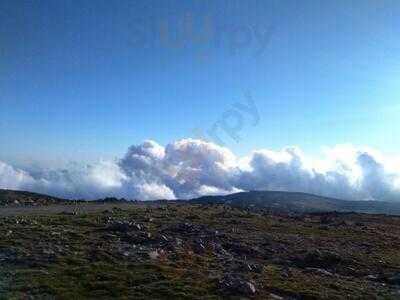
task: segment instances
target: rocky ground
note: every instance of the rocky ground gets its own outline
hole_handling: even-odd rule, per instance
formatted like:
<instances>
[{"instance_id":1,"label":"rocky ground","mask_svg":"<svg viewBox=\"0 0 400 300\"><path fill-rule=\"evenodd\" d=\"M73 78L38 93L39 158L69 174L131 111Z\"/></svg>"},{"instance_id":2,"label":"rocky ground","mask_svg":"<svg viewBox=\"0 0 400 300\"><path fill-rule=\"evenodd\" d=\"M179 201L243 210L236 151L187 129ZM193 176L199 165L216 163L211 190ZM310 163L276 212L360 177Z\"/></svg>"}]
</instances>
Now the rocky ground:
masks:
<instances>
[{"instance_id":1,"label":"rocky ground","mask_svg":"<svg viewBox=\"0 0 400 300\"><path fill-rule=\"evenodd\" d=\"M101 209L79 209L72 211L52 210L48 207L31 215L28 209L15 215L5 213L8 208L1 208L0 227L0 299L186 299L400 299L400 217L375 215L324 213L301 215L257 213L221 205L162 204L152 205L121 205L106 205Z\"/></svg>"}]
</instances>

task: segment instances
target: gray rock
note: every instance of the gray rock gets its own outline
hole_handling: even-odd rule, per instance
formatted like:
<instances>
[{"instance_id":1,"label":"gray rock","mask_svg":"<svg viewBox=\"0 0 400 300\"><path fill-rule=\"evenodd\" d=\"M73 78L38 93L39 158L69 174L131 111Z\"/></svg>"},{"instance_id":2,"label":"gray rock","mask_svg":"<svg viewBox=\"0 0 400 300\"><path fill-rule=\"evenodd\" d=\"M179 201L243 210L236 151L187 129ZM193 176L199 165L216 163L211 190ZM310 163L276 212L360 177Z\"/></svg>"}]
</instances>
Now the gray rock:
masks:
<instances>
[{"instance_id":1,"label":"gray rock","mask_svg":"<svg viewBox=\"0 0 400 300\"><path fill-rule=\"evenodd\" d=\"M230 275L228 275L219 280L218 285L220 292L231 295L237 295L250 296L255 295L257 291L255 286L252 282Z\"/></svg>"},{"instance_id":2,"label":"gray rock","mask_svg":"<svg viewBox=\"0 0 400 300\"><path fill-rule=\"evenodd\" d=\"M332 276L334 275L330 272L324 269L320 268L306 268L305 270L311 273L312 273L325 276Z\"/></svg>"},{"instance_id":3,"label":"gray rock","mask_svg":"<svg viewBox=\"0 0 400 300\"><path fill-rule=\"evenodd\" d=\"M269 295L271 299L279 300L283 300L284 298L275 294L271 293Z\"/></svg>"},{"instance_id":4,"label":"gray rock","mask_svg":"<svg viewBox=\"0 0 400 300\"><path fill-rule=\"evenodd\" d=\"M365 278L369 280L374 280L372 281L378 280L379 277L376 275L367 275Z\"/></svg>"}]
</instances>

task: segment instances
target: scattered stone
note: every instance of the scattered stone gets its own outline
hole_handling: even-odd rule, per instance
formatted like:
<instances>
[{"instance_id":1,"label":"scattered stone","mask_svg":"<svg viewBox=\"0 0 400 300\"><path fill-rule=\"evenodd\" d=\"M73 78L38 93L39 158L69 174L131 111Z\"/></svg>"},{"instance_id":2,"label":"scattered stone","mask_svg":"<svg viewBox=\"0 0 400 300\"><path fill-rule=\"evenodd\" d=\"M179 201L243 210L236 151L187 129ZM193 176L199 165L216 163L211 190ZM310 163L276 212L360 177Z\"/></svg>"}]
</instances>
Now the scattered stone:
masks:
<instances>
[{"instance_id":1,"label":"scattered stone","mask_svg":"<svg viewBox=\"0 0 400 300\"><path fill-rule=\"evenodd\" d=\"M43 254L48 255L50 256L55 255L55 251L54 251L51 249L43 249Z\"/></svg>"},{"instance_id":2,"label":"scattered stone","mask_svg":"<svg viewBox=\"0 0 400 300\"><path fill-rule=\"evenodd\" d=\"M158 251L156 250L154 251L150 251L148 254L150 258L150 259L154 260L158 259L159 255Z\"/></svg>"},{"instance_id":3,"label":"scattered stone","mask_svg":"<svg viewBox=\"0 0 400 300\"><path fill-rule=\"evenodd\" d=\"M328 276L332 276L334 275L330 272L324 269L318 268L306 268L305 270L311 273L312 273L319 275Z\"/></svg>"},{"instance_id":4,"label":"scattered stone","mask_svg":"<svg viewBox=\"0 0 400 300\"><path fill-rule=\"evenodd\" d=\"M126 221L114 221L112 218L108 217L107 217L105 222L108 224L106 230L120 232L125 233L133 230L142 231L144 228L144 226L140 224L132 222Z\"/></svg>"},{"instance_id":5,"label":"scattered stone","mask_svg":"<svg viewBox=\"0 0 400 300\"><path fill-rule=\"evenodd\" d=\"M198 241L194 243L193 247L194 253L198 254L202 254L206 251L206 247L204 245L201 241Z\"/></svg>"},{"instance_id":6,"label":"scattered stone","mask_svg":"<svg viewBox=\"0 0 400 300\"><path fill-rule=\"evenodd\" d=\"M252 263L248 264L247 263L247 268L250 272L261 273L262 273L263 269L263 266L258 264Z\"/></svg>"},{"instance_id":7,"label":"scattered stone","mask_svg":"<svg viewBox=\"0 0 400 300\"><path fill-rule=\"evenodd\" d=\"M396 252L387 257L383 251L387 249L393 250L400 245L395 235L398 231L389 232L398 219L391 219L378 224L376 216L364 216L330 215L320 223L319 215L309 217L309 223L304 224L303 216L286 216L256 215L253 220L245 218L240 210L225 211L217 217L213 209L220 210L218 206L209 208L206 215L201 215L200 221L190 218L194 223L181 223L182 218L195 212L185 208L182 212L170 209L169 216L150 205L146 208L138 207L132 210L113 213L102 209L94 215L82 213L82 218L64 218L59 216L54 219L37 217L38 222L34 221L31 216L5 217L1 219L0 269L4 266L13 269L19 268L40 269L60 262L66 265L70 262L74 265L83 262L90 268L93 263L115 264L129 267L129 272L135 272L135 266L145 266L150 275L146 282L153 283L153 266L161 267L161 273L166 271L168 275L160 274L160 283L169 280L171 274L202 280L214 280L215 285L204 285L213 289L207 291L217 298L215 286L222 299L258 298L263 299L303 299L314 296L288 284L283 290L280 283L298 281L307 284L317 279L324 289L321 293L314 289L316 299L323 295L340 297L353 296L362 289L361 298L375 295L375 291L383 295L400 289L400 268L395 264ZM343 219L355 222L360 218L370 231L365 239L356 235L362 234L361 227L337 227ZM318 245L328 250L312 250ZM230 233L232 227L242 234ZM119 269L117 269L115 279L119 278ZM277 229L270 227L279 222ZM319 230L329 230L330 235ZM0 296L2 279L0 275ZM23 238L28 243L21 243ZM368 255L371 249L373 255ZM104 267L104 272L110 271ZM357 285L362 284L359 290Z\"/></svg>"},{"instance_id":8,"label":"scattered stone","mask_svg":"<svg viewBox=\"0 0 400 300\"><path fill-rule=\"evenodd\" d=\"M175 242L177 246L181 246L183 243L182 239L178 238L175 238Z\"/></svg>"},{"instance_id":9,"label":"scattered stone","mask_svg":"<svg viewBox=\"0 0 400 300\"><path fill-rule=\"evenodd\" d=\"M367 275L365 278L369 280L375 281L378 280L379 276L377 275Z\"/></svg>"},{"instance_id":10,"label":"scattered stone","mask_svg":"<svg viewBox=\"0 0 400 300\"><path fill-rule=\"evenodd\" d=\"M269 295L271 299L278 300L283 300L284 298L275 294L271 293Z\"/></svg>"},{"instance_id":11,"label":"scattered stone","mask_svg":"<svg viewBox=\"0 0 400 300\"><path fill-rule=\"evenodd\" d=\"M166 253L165 252L163 249L155 249L157 250L150 251L148 254L150 258L150 259L155 260L157 260L165 258Z\"/></svg>"},{"instance_id":12,"label":"scattered stone","mask_svg":"<svg viewBox=\"0 0 400 300\"><path fill-rule=\"evenodd\" d=\"M254 284L249 281L236 277L232 275L227 275L218 281L218 289L219 289L221 293L232 295L237 295L237 294L245 296L250 296L255 295L257 291L255 286L254 285Z\"/></svg>"}]
</instances>

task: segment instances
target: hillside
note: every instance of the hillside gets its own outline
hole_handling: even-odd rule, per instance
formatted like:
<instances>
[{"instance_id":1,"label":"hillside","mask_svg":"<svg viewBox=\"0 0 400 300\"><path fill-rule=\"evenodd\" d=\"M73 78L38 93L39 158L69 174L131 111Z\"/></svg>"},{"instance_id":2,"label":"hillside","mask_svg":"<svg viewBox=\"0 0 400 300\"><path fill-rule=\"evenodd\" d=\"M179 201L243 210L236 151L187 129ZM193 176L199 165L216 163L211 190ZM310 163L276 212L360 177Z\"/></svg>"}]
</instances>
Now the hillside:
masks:
<instances>
[{"instance_id":1,"label":"hillside","mask_svg":"<svg viewBox=\"0 0 400 300\"><path fill-rule=\"evenodd\" d=\"M343 200L304 193L294 192L264 191L250 191L221 196L206 196L190 200L183 200L169 201L170 203L193 204L223 204L235 207L256 211L261 209L265 211L287 213L299 213L326 212L351 212L377 214L383 214L400 215L400 202L366 201L355 201ZM106 198L93 201L71 201L50 196L34 193L20 191L4 190L0 190L0 206L11 206L15 207L28 206L46 206L58 204L60 205L76 203L97 204L115 204L144 203L154 205L162 204L166 200L147 201L143 202L137 201L129 201L125 199L110 198Z\"/></svg>"},{"instance_id":2,"label":"hillside","mask_svg":"<svg viewBox=\"0 0 400 300\"><path fill-rule=\"evenodd\" d=\"M72 214L54 214L43 206L43 216L11 216L0 219L0 299L205 299L382 299L399 299L400 271L400 221L399 217L355 214L325 213L303 215L256 213L223 205L207 205L166 203L162 205L133 205L123 208L119 205L96 212Z\"/></svg>"},{"instance_id":3,"label":"hillside","mask_svg":"<svg viewBox=\"0 0 400 300\"><path fill-rule=\"evenodd\" d=\"M0 189L0 206L38 206L58 204L64 204L68 201L63 199L46 195L28 192L22 191L4 190Z\"/></svg>"},{"instance_id":4,"label":"hillside","mask_svg":"<svg viewBox=\"0 0 400 300\"><path fill-rule=\"evenodd\" d=\"M252 191L250 192L243 192L222 196L206 196L191 200L192 203L205 204L224 204L236 207L259 210L257 209L262 209L277 212L290 213L288 212L299 213L322 212L336 211L339 212L352 212L378 214L387 214L400 215L400 203L377 201L351 201L325 197L304 193L289 192L267 191Z\"/></svg>"},{"instance_id":5,"label":"hillside","mask_svg":"<svg viewBox=\"0 0 400 300\"><path fill-rule=\"evenodd\" d=\"M400 275L400 218L396 216L322 211L329 210L388 210L391 204L395 213L396 204L347 201L300 193L262 192L241 193L224 196L204 197L188 201L172 201L128 202L110 198L99 201L82 201L74 202L32 193L9 191L0 191L3 203L8 204L0 209L0 299L108 299L125 297L131 299L370 299L399 299Z\"/></svg>"}]
</instances>

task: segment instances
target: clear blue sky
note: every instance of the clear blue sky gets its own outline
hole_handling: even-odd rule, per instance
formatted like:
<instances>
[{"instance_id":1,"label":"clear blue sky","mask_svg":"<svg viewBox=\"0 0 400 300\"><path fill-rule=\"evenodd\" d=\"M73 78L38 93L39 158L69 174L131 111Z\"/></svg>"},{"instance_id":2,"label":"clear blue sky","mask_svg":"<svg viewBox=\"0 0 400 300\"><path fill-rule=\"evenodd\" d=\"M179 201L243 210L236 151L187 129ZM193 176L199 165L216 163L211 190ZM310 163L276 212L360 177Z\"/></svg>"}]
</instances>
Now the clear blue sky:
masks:
<instances>
[{"instance_id":1,"label":"clear blue sky","mask_svg":"<svg viewBox=\"0 0 400 300\"><path fill-rule=\"evenodd\" d=\"M259 147L276 149L289 145L297 145L309 153L319 152L320 147L344 143L368 145L390 153L399 150L400 140L396 137L399 131L400 1L388 1L147 1L37 1L1 0L0 6L0 159L18 164L25 160L67 160L88 161L102 157L122 156L128 146L151 138L162 144L186 137L194 137L193 128L209 129L234 103L243 101L245 90L252 95L260 115L260 122L255 127L247 116L243 120L240 143L235 143L228 135L223 140L239 156ZM191 20L194 28L189 38L182 38L183 44L166 44L161 28L168 29L172 37L187 29L184 20ZM261 55L255 31L269 30L269 40ZM196 42L197 33L208 29L209 35Z\"/></svg>"}]
</instances>

